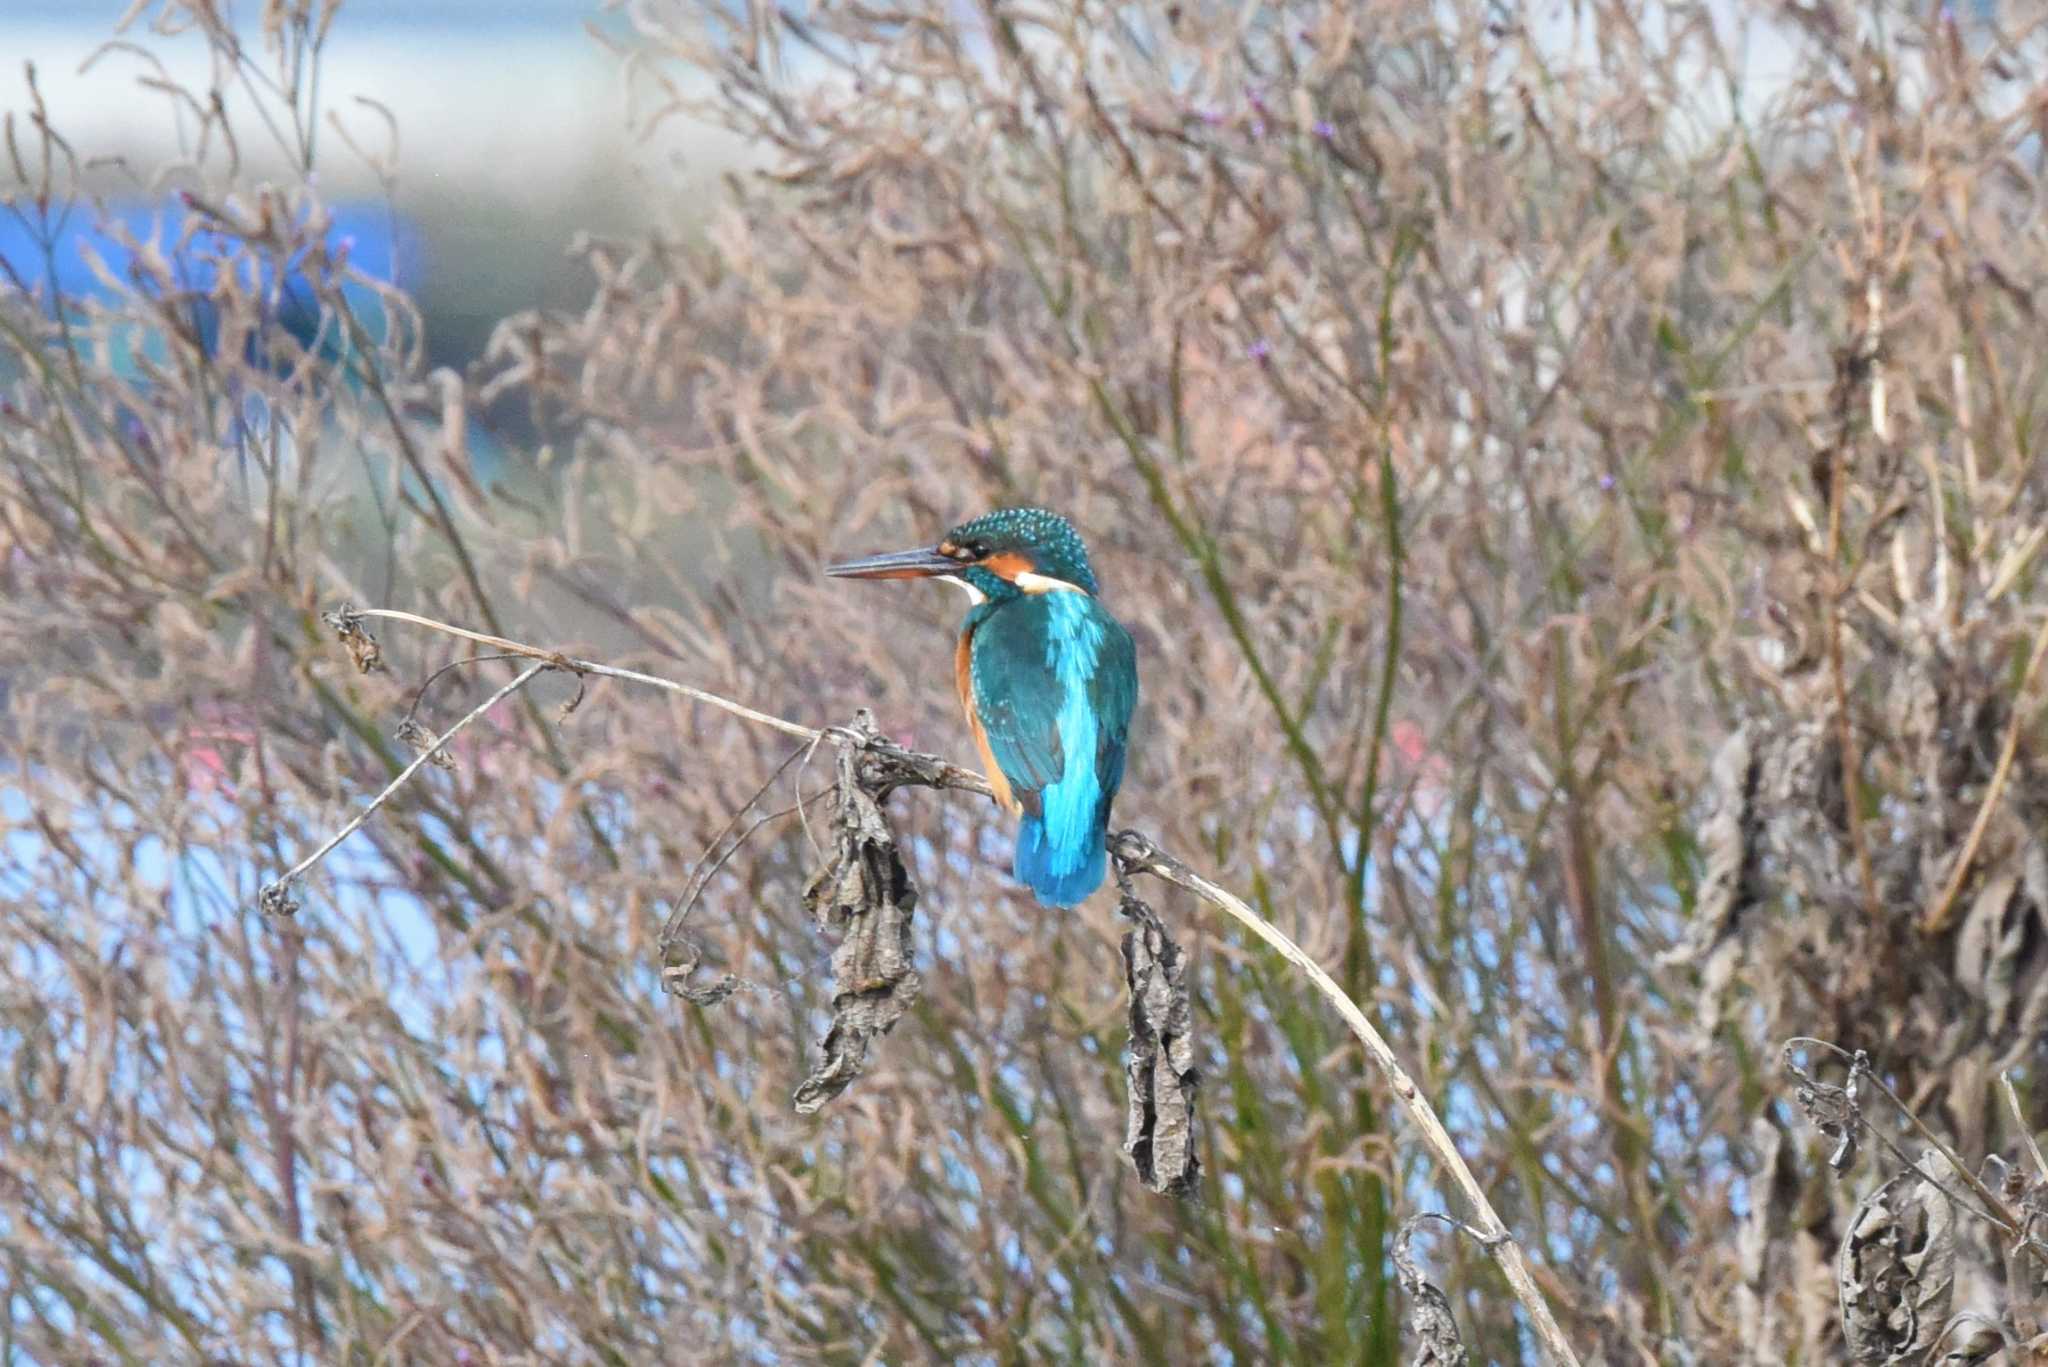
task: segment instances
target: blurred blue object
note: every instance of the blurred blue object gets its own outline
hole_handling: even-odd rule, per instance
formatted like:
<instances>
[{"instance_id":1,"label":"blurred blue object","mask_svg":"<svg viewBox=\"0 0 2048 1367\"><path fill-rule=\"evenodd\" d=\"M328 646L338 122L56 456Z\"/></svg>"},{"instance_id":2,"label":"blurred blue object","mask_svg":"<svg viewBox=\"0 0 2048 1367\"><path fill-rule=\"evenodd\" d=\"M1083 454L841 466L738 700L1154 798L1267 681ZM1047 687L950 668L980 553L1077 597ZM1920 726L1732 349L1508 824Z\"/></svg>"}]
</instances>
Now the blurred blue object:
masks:
<instances>
[{"instance_id":1,"label":"blurred blue object","mask_svg":"<svg viewBox=\"0 0 2048 1367\"><path fill-rule=\"evenodd\" d=\"M89 328L93 306L120 306L125 287L181 307L201 345L211 355L220 344L221 320L215 292L224 270L239 271L242 288L262 298L270 322L329 363L343 359L352 349L347 330L327 314L303 270L305 249L284 257L252 247L210 226L206 212L175 199L159 204L129 202L94 212L83 205L53 212L45 225L19 206L0 205L0 294L19 289L53 317L60 313L77 328L76 347L105 344L105 360L122 379L138 379L142 360L168 362L170 354L165 332L132 311L109 327ZM374 202L327 205L330 223L325 239L329 254L343 257L362 278L341 282L340 293L373 346L386 340L391 319L377 285L416 291L424 275L422 236L413 224ZM469 473L484 489L494 488L505 464L505 449L497 436L474 421L467 424ZM237 446L286 422L263 396L251 392L238 399ZM168 281L140 267L138 248L153 248L169 266ZM252 335L243 359L273 369L279 362L258 354L263 340ZM352 366L341 381L352 389L358 380Z\"/></svg>"},{"instance_id":2,"label":"blurred blue object","mask_svg":"<svg viewBox=\"0 0 2048 1367\"><path fill-rule=\"evenodd\" d=\"M161 284L139 269L134 243L153 244L170 266L170 293L190 306L192 326L209 352L219 341L219 316L212 296L224 267L243 270L245 288L260 288L275 322L303 345L331 356L345 349L344 339L332 330L323 337L321 304L300 270L303 252L281 261L210 227L204 213L173 199L161 205L134 202L111 205L96 214L81 204L51 217L47 228L18 206L0 209L0 288L21 288L50 310L114 302L119 293L108 277L155 294ZM327 206L331 222L325 240L330 253L345 253L350 266L371 280L413 290L423 275L421 237L411 224L380 204L347 203ZM351 280L341 292L374 342L383 338L389 324L376 288ZM146 355L163 355L161 336L143 336L116 348L121 353L138 344Z\"/></svg>"}]
</instances>

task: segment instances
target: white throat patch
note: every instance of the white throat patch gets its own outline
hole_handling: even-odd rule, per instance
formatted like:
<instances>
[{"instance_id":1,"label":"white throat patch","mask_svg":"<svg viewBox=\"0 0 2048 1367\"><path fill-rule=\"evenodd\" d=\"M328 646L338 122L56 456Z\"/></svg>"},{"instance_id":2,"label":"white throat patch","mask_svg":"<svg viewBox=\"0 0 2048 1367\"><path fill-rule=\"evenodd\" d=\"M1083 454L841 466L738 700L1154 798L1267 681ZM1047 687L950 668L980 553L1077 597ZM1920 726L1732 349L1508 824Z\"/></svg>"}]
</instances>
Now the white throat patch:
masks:
<instances>
[{"instance_id":1,"label":"white throat patch","mask_svg":"<svg viewBox=\"0 0 2048 1367\"><path fill-rule=\"evenodd\" d=\"M1048 576L1044 576L1031 572L1023 572L1018 574L1013 582L1023 591L1028 594L1040 594L1054 592L1069 592L1086 594L1086 590L1071 582Z\"/></svg>"},{"instance_id":2,"label":"white throat patch","mask_svg":"<svg viewBox=\"0 0 2048 1367\"><path fill-rule=\"evenodd\" d=\"M960 588L968 595L971 606L979 605L986 601L986 595L972 584L963 578L955 575L945 574L938 577Z\"/></svg>"}]
</instances>

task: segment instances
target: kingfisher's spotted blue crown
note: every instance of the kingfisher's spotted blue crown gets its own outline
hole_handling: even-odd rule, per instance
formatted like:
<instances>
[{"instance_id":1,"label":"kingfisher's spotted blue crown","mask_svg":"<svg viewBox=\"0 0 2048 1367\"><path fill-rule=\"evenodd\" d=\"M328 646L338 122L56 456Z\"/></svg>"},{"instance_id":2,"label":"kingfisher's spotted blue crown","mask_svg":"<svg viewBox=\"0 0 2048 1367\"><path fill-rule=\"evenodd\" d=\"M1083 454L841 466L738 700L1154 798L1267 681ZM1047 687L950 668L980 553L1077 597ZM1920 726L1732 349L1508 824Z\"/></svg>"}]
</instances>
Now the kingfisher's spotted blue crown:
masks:
<instances>
[{"instance_id":1,"label":"kingfisher's spotted blue crown","mask_svg":"<svg viewBox=\"0 0 2048 1367\"><path fill-rule=\"evenodd\" d=\"M1100 886L1106 871L1106 835L1110 808L1123 776L1127 731L1137 695L1135 652L1129 633L1098 603L1098 585L1083 542L1068 520L1044 508L1001 509L958 525L932 548L878 555L827 567L828 575L852 578L942 577L963 586L972 602L955 647L956 686L997 801L1020 817L1014 872L1047 906L1075 906Z\"/></svg>"},{"instance_id":2,"label":"kingfisher's spotted blue crown","mask_svg":"<svg viewBox=\"0 0 2048 1367\"><path fill-rule=\"evenodd\" d=\"M1099 591L1084 543L1069 521L1060 515L1041 508L1000 509L962 524L950 531L941 545L981 552L982 558L1013 553L1031 558L1033 570L1044 577L1071 584L1092 595ZM994 571L974 564L959 576L991 600L1022 591Z\"/></svg>"}]
</instances>

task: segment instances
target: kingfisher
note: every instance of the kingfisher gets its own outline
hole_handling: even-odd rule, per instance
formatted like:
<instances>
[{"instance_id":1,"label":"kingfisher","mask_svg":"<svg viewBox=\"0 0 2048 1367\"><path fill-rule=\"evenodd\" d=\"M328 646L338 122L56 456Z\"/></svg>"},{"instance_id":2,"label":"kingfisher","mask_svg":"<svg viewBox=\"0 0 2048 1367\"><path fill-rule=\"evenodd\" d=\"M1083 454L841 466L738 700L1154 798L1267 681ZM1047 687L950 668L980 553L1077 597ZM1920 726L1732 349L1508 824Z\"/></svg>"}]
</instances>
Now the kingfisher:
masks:
<instances>
[{"instance_id":1,"label":"kingfisher","mask_svg":"<svg viewBox=\"0 0 2048 1367\"><path fill-rule=\"evenodd\" d=\"M955 650L955 684L996 801L1019 819L1013 871L1044 906L1069 907L1084 901L1104 881L1108 816L1123 775L1127 733L1138 690L1134 644L1127 630L1099 603L1097 582L1083 541L1067 519L1045 508L1000 509L956 526L934 547L875 555L826 567L828 576L867 579L938 578L962 587L970 600Z\"/></svg>"}]
</instances>

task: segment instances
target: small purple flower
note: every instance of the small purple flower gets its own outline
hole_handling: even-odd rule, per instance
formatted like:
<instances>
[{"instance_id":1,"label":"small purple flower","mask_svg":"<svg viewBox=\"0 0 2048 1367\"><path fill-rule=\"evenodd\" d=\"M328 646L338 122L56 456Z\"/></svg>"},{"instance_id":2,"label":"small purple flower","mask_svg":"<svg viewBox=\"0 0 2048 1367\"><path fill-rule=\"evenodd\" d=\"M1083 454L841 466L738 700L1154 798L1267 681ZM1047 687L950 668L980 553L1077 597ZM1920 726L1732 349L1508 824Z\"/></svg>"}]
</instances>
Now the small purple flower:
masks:
<instances>
[{"instance_id":1,"label":"small purple flower","mask_svg":"<svg viewBox=\"0 0 2048 1367\"><path fill-rule=\"evenodd\" d=\"M1615 477L1611 474L1602 474L1599 478L1598 484L1602 491L1611 491L1615 485Z\"/></svg>"},{"instance_id":2,"label":"small purple flower","mask_svg":"<svg viewBox=\"0 0 2048 1367\"><path fill-rule=\"evenodd\" d=\"M1220 111L1205 107L1196 111L1196 117L1203 123L1212 127L1221 125L1224 120Z\"/></svg>"},{"instance_id":3,"label":"small purple flower","mask_svg":"<svg viewBox=\"0 0 2048 1367\"><path fill-rule=\"evenodd\" d=\"M1263 114L1267 112L1263 96L1257 89L1248 86L1245 91L1245 97L1248 104L1254 111Z\"/></svg>"},{"instance_id":4,"label":"small purple flower","mask_svg":"<svg viewBox=\"0 0 2048 1367\"><path fill-rule=\"evenodd\" d=\"M1945 0L1938 9L1938 17L1943 26L1953 28L1957 22L1957 17L1953 5Z\"/></svg>"},{"instance_id":5,"label":"small purple flower","mask_svg":"<svg viewBox=\"0 0 2048 1367\"><path fill-rule=\"evenodd\" d=\"M1247 349L1247 357L1265 365L1270 359L1272 348L1268 339L1262 337L1253 341Z\"/></svg>"},{"instance_id":6,"label":"small purple flower","mask_svg":"<svg viewBox=\"0 0 2048 1367\"><path fill-rule=\"evenodd\" d=\"M1315 137L1327 141L1333 139L1335 132L1334 126L1330 121L1318 119L1312 124L1312 131Z\"/></svg>"},{"instance_id":7,"label":"small purple flower","mask_svg":"<svg viewBox=\"0 0 2048 1367\"><path fill-rule=\"evenodd\" d=\"M1260 139L1265 136L1267 129L1266 121L1262 118L1257 118L1252 121L1248 131L1251 138Z\"/></svg>"}]
</instances>

